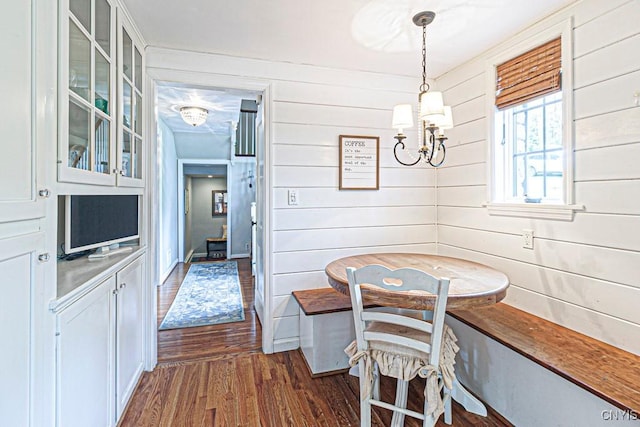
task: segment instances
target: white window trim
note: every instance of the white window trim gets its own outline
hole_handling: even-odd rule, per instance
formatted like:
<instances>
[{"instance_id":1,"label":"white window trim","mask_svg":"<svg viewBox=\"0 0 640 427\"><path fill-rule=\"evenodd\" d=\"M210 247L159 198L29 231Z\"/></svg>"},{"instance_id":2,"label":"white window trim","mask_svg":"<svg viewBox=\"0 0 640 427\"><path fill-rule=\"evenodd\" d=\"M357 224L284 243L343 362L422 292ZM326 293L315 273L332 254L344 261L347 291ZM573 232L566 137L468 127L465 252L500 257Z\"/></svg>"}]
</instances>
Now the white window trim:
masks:
<instances>
[{"instance_id":1,"label":"white window trim","mask_svg":"<svg viewBox=\"0 0 640 427\"><path fill-rule=\"evenodd\" d=\"M487 195L489 202L485 204L490 215L495 215L563 220L571 221L575 211L584 210L583 206L573 205L574 174L573 169L574 160L573 75L572 18L563 21L522 40L513 39L510 47L493 56L486 61L486 102L488 141ZM549 203L528 203L496 202L495 154L495 91L496 69L498 65L558 37L561 37L562 56L561 60L562 74L563 129L564 171L564 203L553 204Z\"/></svg>"}]
</instances>

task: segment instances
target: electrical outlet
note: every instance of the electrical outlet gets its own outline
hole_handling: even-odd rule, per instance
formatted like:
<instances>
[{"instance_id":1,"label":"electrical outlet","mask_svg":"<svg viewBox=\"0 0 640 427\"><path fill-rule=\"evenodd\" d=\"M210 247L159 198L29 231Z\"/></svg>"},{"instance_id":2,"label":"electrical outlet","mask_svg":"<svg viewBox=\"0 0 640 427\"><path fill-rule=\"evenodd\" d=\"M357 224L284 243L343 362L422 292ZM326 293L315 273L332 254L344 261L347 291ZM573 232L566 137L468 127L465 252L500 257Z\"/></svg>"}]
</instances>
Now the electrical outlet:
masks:
<instances>
[{"instance_id":1,"label":"electrical outlet","mask_svg":"<svg viewBox=\"0 0 640 427\"><path fill-rule=\"evenodd\" d=\"M298 191L295 189L289 189L288 192L288 205L298 205Z\"/></svg>"},{"instance_id":2,"label":"electrical outlet","mask_svg":"<svg viewBox=\"0 0 640 427\"><path fill-rule=\"evenodd\" d=\"M533 238L534 240L533 234L533 230L529 229L523 229L522 232L522 236L523 248L529 249L533 249Z\"/></svg>"}]
</instances>

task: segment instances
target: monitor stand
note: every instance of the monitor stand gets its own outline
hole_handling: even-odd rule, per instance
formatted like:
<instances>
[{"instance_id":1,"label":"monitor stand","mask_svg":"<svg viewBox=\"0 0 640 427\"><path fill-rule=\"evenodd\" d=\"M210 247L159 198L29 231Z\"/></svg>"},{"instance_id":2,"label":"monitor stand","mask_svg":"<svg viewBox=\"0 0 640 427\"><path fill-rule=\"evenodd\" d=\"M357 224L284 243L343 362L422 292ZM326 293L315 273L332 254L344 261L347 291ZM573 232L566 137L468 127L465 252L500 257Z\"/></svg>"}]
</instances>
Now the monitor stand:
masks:
<instances>
[{"instance_id":1,"label":"monitor stand","mask_svg":"<svg viewBox=\"0 0 640 427\"><path fill-rule=\"evenodd\" d=\"M123 253L132 252L133 248L130 246L119 247L119 244L113 244L115 245L104 246L97 249L95 253L88 255L88 259L92 261L94 260L98 260L107 258L112 255Z\"/></svg>"}]
</instances>

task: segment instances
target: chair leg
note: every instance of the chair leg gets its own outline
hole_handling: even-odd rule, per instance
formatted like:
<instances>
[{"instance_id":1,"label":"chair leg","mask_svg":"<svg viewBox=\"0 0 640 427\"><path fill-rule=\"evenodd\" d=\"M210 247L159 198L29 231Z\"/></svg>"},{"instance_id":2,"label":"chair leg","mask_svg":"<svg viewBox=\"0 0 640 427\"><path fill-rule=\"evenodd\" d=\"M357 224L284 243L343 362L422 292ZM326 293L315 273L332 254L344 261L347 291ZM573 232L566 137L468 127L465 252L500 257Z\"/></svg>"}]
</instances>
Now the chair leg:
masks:
<instances>
[{"instance_id":1,"label":"chair leg","mask_svg":"<svg viewBox=\"0 0 640 427\"><path fill-rule=\"evenodd\" d=\"M373 375L374 375L373 379L372 398L376 400L380 400L380 389L379 382L380 378L378 366L377 362L374 362L374 368Z\"/></svg>"},{"instance_id":2,"label":"chair leg","mask_svg":"<svg viewBox=\"0 0 640 427\"><path fill-rule=\"evenodd\" d=\"M406 409L408 390L409 381L398 379L397 381L395 406L401 408ZM400 427L404 426L404 420L405 416L403 413L394 411L391 424L392 427Z\"/></svg>"},{"instance_id":3,"label":"chair leg","mask_svg":"<svg viewBox=\"0 0 640 427\"><path fill-rule=\"evenodd\" d=\"M451 394L451 390L444 388L444 420L445 424L450 425L452 424L452 407Z\"/></svg>"},{"instance_id":4,"label":"chair leg","mask_svg":"<svg viewBox=\"0 0 640 427\"><path fill-rule=\"evenodd\" d=\"M361 427L371 427L371 411L370 396L365 395L364 391L366 387L366 378L364 362L362 359L358 363L359 375L360 397L360 413Z\"/></svg>"}]
</instances>

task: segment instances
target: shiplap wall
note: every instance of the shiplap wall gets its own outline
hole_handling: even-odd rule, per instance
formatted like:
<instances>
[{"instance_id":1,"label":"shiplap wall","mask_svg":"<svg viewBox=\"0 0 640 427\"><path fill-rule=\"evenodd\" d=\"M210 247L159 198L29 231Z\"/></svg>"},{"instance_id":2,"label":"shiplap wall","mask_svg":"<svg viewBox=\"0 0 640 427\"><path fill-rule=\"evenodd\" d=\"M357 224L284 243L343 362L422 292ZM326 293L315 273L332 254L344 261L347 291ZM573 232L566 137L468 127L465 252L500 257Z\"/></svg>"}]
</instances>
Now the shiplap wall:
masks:
<instances>
[{"instance_id":1,"label":"shiplap wall","mask_svg":"<svg viewBox=\"0 0 640 427\"><path fill-rule=\"evenodd\" d=\"M437 212L438 250L440 254L467 258L493 266L507 273L512 283L505 301L512 305L634 353L640 354L640 189L640 110L634 103L634 93L640 90L640 0L585 0L542 21L510 40L438 79L437 87L444 91L445 101L452 104L456 127L448 132L449 139L447 163L437 173ZM586 207L584 212L577 212L572 222L490 216L482 205L487 199L487 122L485 106L485 60L511 45L573 16L574 114L575 137L574 148L575 172L574 181L575 203ZM521 229L534 229L535 243L533 250L522 249Z\"/></svg>"},{"instance_id":2,"label":"shiplap wall","mask_svg":"<svg viewBox=\"0 0 640 427\"><path fill-rule=\"evenodd\" d=\"M339 257L368 252L435 252L436 233L435 216L435 171L425 167L404 168L395 162L392 151L394 132L391 128L391 108L397 103L415 103L419 76L412 78L365 72L342 70L155 48L147 49L147 66L198 73L240 76L269 82L272 88L270 153L272 161L268 171L272 179L272 187L268 192L271 198L273 265L270 280L272 299L274 351L298 348L299 342L298 306L290 295L293 290L329 287L324 269L329 262ZM376 191L338 191L339 138L340 134L380 136L380 189ZM299 205L288 206L287 189L298 190ZM416 131L407 133L409 142L417 148Z\"/></svg>"}]
</instances>

